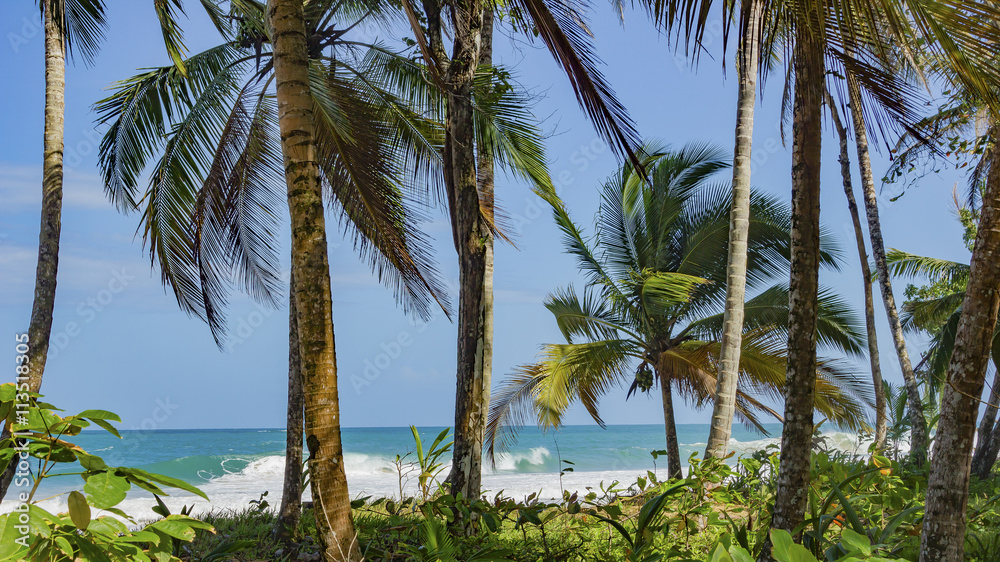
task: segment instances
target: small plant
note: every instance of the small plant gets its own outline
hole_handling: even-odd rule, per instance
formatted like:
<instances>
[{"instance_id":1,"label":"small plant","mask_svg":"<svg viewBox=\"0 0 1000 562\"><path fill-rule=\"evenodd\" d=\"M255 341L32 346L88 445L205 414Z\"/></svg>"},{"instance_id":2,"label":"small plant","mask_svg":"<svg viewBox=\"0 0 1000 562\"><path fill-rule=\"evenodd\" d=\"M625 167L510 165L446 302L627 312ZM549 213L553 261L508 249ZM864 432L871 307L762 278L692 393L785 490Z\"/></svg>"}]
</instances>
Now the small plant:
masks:
<instances>
[{"instance_id":1,"label":"small plant","mask_svg":"<svg viewBox=\"0 0 1000 562\"><path fill-rule=\"evenodd\" d=\"M443 464L439 459L449 452L453 441L442 443L448 436L450 429L442 430L425 453L418 430L415 426L410 426L415 442L419 470L418 481L419 487L423 500L427 501L433 493L432 487L443 468Z\"/></svg>"},{"instance_id":2,"label":"small plant","mask_svg":"<svg viewBox=\"0 0 1000 562\"><path fill-rule=\"evenodd\" d=\"M264 491L257 500L250 500L249 503L251 505L259 512L263 512L267 510L269 506L269 502L264 498L268 495L269 491Z\"/></svg>"}]
</instances>

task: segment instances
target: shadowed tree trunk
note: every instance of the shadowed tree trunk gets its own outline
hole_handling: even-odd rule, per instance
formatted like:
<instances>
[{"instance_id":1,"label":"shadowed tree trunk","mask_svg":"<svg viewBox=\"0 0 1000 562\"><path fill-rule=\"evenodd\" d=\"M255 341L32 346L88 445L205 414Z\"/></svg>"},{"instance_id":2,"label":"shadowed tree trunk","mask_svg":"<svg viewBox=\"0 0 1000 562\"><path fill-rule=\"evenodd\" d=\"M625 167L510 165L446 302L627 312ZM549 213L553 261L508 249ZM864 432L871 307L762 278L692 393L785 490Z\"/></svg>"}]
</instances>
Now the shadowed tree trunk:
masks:
<instances>
[{"instance_id":1,"label":"shadowed tree trunk","mask_svg":"<svg viewBox=\"0 0 1000 562\"><path fill-rule=\"evenodd\" d=\"M492 295L487 296L487 257L491 241L491 232L482 217L475 144L473 104L473 79L479 63L483 10L480 0L461 0L451 9L454 34L453 50L445 82L448 86L445 150L451 174L448 184L454 239L459 260L460 294L458 328L455 432L452 467L449 479L453 495L461 493L465 498L479 498L481 486L482 447L487 419L492 357L490 321Z\"/></svg>"},{"instance_id":2,"label":"shadowed tree trunk","mask_svg":"<svg viewBox=\"0 0 1000 562\"><path fill-rule=\"evenodd\" d=\"M28 333L28 383L30 391L39 392L46 363L52 324L56 290L61 224L61 210L63 191L63 158L65 99L65 45L61 27L54 21L52 12L47 1L43 6L45 49L45 92L41 215L34 297ZM4 498L16 471L16 463L11 463L0 476L0 499ZM1 438L9 437L11 428L4 426Z\"/></svg>"},{"instance_id":3,"label":"shadowed tree trunk","mask_svg":"<svg viewBox=\"0 0 1000 562\"><path fill-rule=\"evenodd\" d=\"M839 112L833 99L827 90L824 95L840 140L840 153L839 160L845 193L854 229L856 242L862 273L862 285L864 290L866 329L870 364L875 400L876 416L874 438L875 450L881 453L885 446L887 430L887 406L880 368L875 319L872 279L858 207L853 192L849 154L849 143L848 132L840 118Z\"/></svg>"},{"instance_id":4,"label":"shadowed tree trunk","mask_svg":"<svg viewBox=\"0 0 1000 562\"><path fill-rule=\"evenodd\" d=\"M34 299L29 329L30 360L29 367L29 386L31 391L38 392L41 386L49 346L56 289L63 189L63 172L65 64L64 39L48 3L44 3L45 57L45 92L44 147L41 219Z\"/></svg>"},{"instance_id":5,"label":"shadowed tree trunk","mask_svg":"<svg viewBox=\"0 0 1000 562\"><path fill-rule=\"evenodd\" d=\"M342 451L331 291L324 211L313 127L313 104L309 89L308 47L303 5L300 0L267 0L267 19L272 30L279 123L287 186L292 235L292 288L294 294L305 408L306 441L309 451L309 469L318 539L324 559L330 561L361 560L353 523Z\"/></svg>"},{"instance_id":6,"label":"shadowed tree trunk","mask_svg":"<svg viewBox=\"0 0 1000 562\"><path fill-rule=\"evenodd\" d=\"M807 500L810 474L810 457L814 427L813 416L816 379L816 330L820 249L820 179L824 74L823 48L818 37L814 37L806 22L796 25L793 54L795 78L793 117L791 258L789 293L788 353L785 392L785 408L777 486L771 526L792 532L803 520ZM761 559L770 560L770 541L764 544ZM818 17L815 13L803 17Z\"/></svg>"},{"instance_id":7,"label":"shadowed tree trunk","mask_svg":"<svg viewBox=\"0 0 1000 562\"><path fill-rule=\"evenodd\" d=\"M917 381L908 354L901 324L898 315L887 265L878 209L877 196L875 189L863 116L861 111L862 101L859 86L849 75L848 84L850 108L854 126L861 180L868 223L871 245L877 271L884 305L907 392L907 403L911 426L911 457L917 465L922 465L926 459L927 447L927 430Z\"/></svg>"},{"instance_id":8,"label":"shadowed tree trunk","mask_svg":"<svg viewBox=\"0 0 1000 562\"><path fill-rule=\"evenodd\" d=\"M750 218L751 154L760 43L760 26L763 10L762 2L751 0L746 17L747 24L738 54L739 84L733 168L732 197L728 250L727 288L716 395L705 457L725 456L732 431L738 383L744 313L745 292L747 273L747 250Z\"/></svg>"},{"instance_id":9,"label":"shadowed tree trunk","mask_svg":"<svg viewBox=\"0 0 1000 562\"><path fill-rule=\"evenodd\" d=\"M955 345L949 363L928 483L920 556L920 562L957 561L963 560L971 457L978 413L978 402L983 390L1000 300L1000 175L1000 151L994 148L990 153L989 172L971 264L968 284L956 333ZM989 134L996 140L1000 134L1000 126L994 121Z\"/></svg>"},{"instance_id":10,"label":"shadowed tree trunk","mask_svg":"<svg viewBox=\"0 0 1000 562\"><path fill-rule=\"evenodd\" d=\"M287 544L293 538L300 520L302 505L302 466L304 415L304 397L302 388L301 365L299 354L299 344L296 315L295 291L289 290L289 359L287 409L285 466L281 504L276 517L274 536L277 541Z\"/></svg>"},{"instance_id":11,"label":"shadowed tree trunk","mask_svg":"<svg viewBox=\"0 0 1000 562\"><path fill-rule=\"evenodd\" d=\"M668 467L668 479L678 479L683 477L681 460L680 456L672 398L672 390L670 382L664 374L657 371L661 391L662 405L664 414Z\"/></svg>"},{"instance_id":12,"label":"shadowed tree trunk","mask_svg":"<svg viewBox=\"0 0 1000 562\"><path fill-rule=\"evenodd\" d=\"M1000 453L1000 425L996 424L997 409L1000 404L1000 369L997 369L990 390L990 394L978 432L977 445L973 457L971 467L971 473L981 479L988 477Z\"/></svg>"}]
</instances>

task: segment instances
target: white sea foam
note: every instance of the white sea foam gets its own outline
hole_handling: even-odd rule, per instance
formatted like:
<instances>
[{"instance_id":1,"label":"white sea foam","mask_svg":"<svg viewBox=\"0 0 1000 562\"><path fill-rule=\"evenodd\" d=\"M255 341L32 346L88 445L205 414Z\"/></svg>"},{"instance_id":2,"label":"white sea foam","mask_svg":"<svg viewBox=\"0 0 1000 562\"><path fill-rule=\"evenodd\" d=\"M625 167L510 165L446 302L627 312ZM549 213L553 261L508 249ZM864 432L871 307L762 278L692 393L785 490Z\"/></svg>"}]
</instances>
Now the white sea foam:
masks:
<instances>
[{"instance_id":1,"label":"white sea foam","mask_svg":"<svg viewBox=\"0 0 1000 562\"><path fill-rule=\"evenodd\" d=\"M535 492L544 499L561 497L563 490L585 494L589 488L599 492L602 481L606 488L615 480L626 486L647 472L642 469L591 471L580 470L564 474L561 478L558 472L540 470L553 461L551 452L543 446L503 455L498 460L496 471L486 470L483 479L483 487L491 495L501 491L507 496L521 499ZM224 474L212 478L198 487L210 497L209 501L185 492L162 498L172 512L179 512L183 506L195 505L194 513L223 510L240 510L248 507L251 500L257 500L263 492L268 491L266 499L273 508L280 504L285 462L284 456L265 456L251 461L241 469L226 470L227 461L223 461ZM400 477L392 459L378 455L348 452L344 456L350 490L353 496L399 497ZM133 490L118 508L141 519L153 516L151 509L155 504L154 497L140 490ZM866 454L868 442L859 443L855 434L832 432L825 434L827 446L855 454ZM739 456L773 445L780 445L780 438L769 438L743 442L732 440L729 447ZM417 494L417 471L403 475L403 493L408 496ZM53 512L66 512L66 495L41 502L42 507ZM0 513L10 512L15 506L14 501L4 501ZM658 478L666 478L664 463L660 462L657 471ZM440 479L447 476L450 465L446 462L441 468ZM304 496L307 500L311 497L307 488ZM900 450L907 450L904 442Z\"/></svg>"}]
</instances>

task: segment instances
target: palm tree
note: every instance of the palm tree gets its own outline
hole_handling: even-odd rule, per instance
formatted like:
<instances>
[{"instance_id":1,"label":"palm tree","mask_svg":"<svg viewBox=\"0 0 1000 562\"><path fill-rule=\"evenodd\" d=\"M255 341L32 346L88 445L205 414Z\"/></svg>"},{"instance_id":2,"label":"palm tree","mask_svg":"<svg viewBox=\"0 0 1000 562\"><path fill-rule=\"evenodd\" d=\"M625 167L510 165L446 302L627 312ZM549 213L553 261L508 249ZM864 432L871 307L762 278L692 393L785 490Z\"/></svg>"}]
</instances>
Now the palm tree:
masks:
<instances>
[{"instance_id":1,"label":"palm tree","mask_svg":"<svg viewBox=\"0 0 1000 562\"><path fill-rule=\"evenodd\" d=\"M875 413L874 444L876 452L884 450L887 431L887 402L880 367L875 318L873 292L871 284L872 277L869 265L863 231L853 190L849 152L849 141L847 128L840 119L840 113L831 95L827 91L824 96L840 141L840 158L842 180L855 233L855 237L862 273L862 284L864 292L866 327L866 337L868 344L868 352L875 398Z\"/></svg>"},{"instance_id":2,"label":"palm tree","mask_svg":"<svg viewBox=\"0 0 1000 562\"><path fill-rule=\"evenodd\" d=\"M690 145L675 152L652 148L642 163L652 182L644 183L641 174L628 164L603 187L596 235L590 244L557 201L552 205L567 248L587 276L587 288L581 297L570 288L550 294L545 306L554 314L567 343L545 345L540 362L520 368L493 401L488 440L491 453L504 448L532 409L542 427L558 426L569 403L579 399L599 424L598 401L611 387L633 381L630 393L659 384L662 395L670 476L679 478L681 466L673 417L673 395L675 391L701 405L714 398L724 331L724 306L731 190L726 185L709 185L709 178L727 165L722 153L708 146ZM756 414L762 412L781 418L756 398L761 396L778 397L784 380L788 292L781 284L768 287L747 302L735 410L745 422L763 431ZM772 198L751 191L748 244L748 285L757 290L786 270L788 262L790 210ZM857 429L863 426L865 391L833 361L823 361L814 373L821 388L815 406L838 424ZM864 339L857 331L843 302L825 292L819 306L819 338L832 348L858 354ZM823 255L828 266L836 263L828 247Z\"/></svg>"},{"instance_id":3,"label":"palm tree","mask_svg":"<svg viewBox=\"0 0 1000 562\"><path fill-rule=\"evenodd\" d=\"M102 118L113 123L102 151L105 176L114 198L127 210L136 204L136 180L148 158L164 148L143 201L143 220L152 255L183 308L207 321L220 345L225 341L224 313L227 276L252 295L266 302L277 289L277 258L274 252L280 171L273 102L267 87L273 80L271 42L264 26L264 5L232 3L229 20L239 22L234 30L222 29L227 43L184 60L186 77L171 67L153 69L119 84L115 93L97 106ZM407 199L423 200L437 173L441 128L435 118L443 113L442 96L423 82L424 71L408 59L372 44L365 53L335 25L338 8L348 20L355 13L350 6L312 3L305 15L312 42L334 50L334 56L319 50L311 51L312 92L317 109L323 185L330 206L339 213L363 254L383 281L395 286L404 306L425 317L440 291L417 228L403 204ZM540 137L531 124L530 107L518 89L497 81L506 74L500 70L477 77L478 88L495 88L496 94L480 96L475 107L477 144L507 171L547 181ZM275 531L280 535L295 525L299 509L301 441L301 384L296 380L300 362L295 329L290 332L288 419L285 490ZM176 162L203 162L204 168L178 168ZM171 130L166 143L157 145L162 130ZM289 306L293 328L295 306Z\"/></svg>"},{"instance_id":4,"label":"palm tree","mask_svg":"<svg viewBox=\"0 0 1000 562\"><path fill-rule=\"evenodd\" d=\"M492 200L479 192L479 171L489 171L476 163L475 102L475 76L482 57L481 49L485 19L493 10L492 3L479 0L465 0L449 4L435 0L423 0L420 5L421 13L411 0L404 0L403 6L432 81L447 95L444 144L442 155L445 173L444 180L455 245L459 260L460 282L455 430L452 470L448 478L453 493L478 498L481 486L482 445L490 393L492 335L490 328L492 297L488 295L487 266L492 234L496 234L491 215ZM519 15L517 26L534 29L566 72L577 96L600 133L617 152L633 156L638 137L635 129L596 66L597 60L590 47L590 38L580 10L566 3L541 0L518 0L504 8ZM452 37L451 54L447 52L443 31L449 22ZM552 193L551 183L535 184L540 192Z\"/></svg>"},{"instance_id":5,"label":"palm tree","mask_svg":"<svg viewBox=\"0 0 1000 562\"><path fill-rule=\"evenodd\" d=\"M991 150L989 168L966 292L961 304L962 312L955 331L955 344L949 361L948 382L943 394L940 418L926 500L925 530L921 544L921 561L961 559L964 555L965 513L967 508L970 473L969 462L978 414L978 400L983 390L985 375L996 326L1000 295L996 288L1000 281L1000 160L1000 150ZM995 139L1000 135L1000 127L995 120L989 134Z\"/></svg>"},{"instance_id":6,"label":"palm tree","mask_svg":"<svg viewBox=\"0 0 1000 562\"><path fill-rule=\"evenodd\" d=\"M890 275L901 277L923 276L931 280L931 284L923 288L907 287L908 300L903 304L903 329L913 332L919 331L931 335L931 341L923 361L929 398L940 396L944 386L949 361L954 350L956 333L961 314L970 272L970 265L942 259L926 257L891 249L887 255ZM988 476L1000 452L1000 426L997 422L997 410L1000 404L1000 369L996 368L1000 361L1000 331L995 330L990 354L994 369L994 382L985 401L986 408L979 424L976 448L972 460L971 474L984 478ZM966 239L974 239L977 231L976 224L977 216L968 209L959 209L960 214L967 228Z\"/></svg>"},{"instance_id":7,"label":"palm tree","mask_svg":"<svg viewBox=\"0 0 1000 562\"><path fill-rule=\"evenodd\" d=\"M848 74L849 107L854 126L856 146L861 174L861 181L872 249L883 301L885 307L894 344L906 387L909 404L908 411L911 418L911 457L918 465L922 465L926 459L928 438L926 424L916 377L907 352L905 340L895 301L889 274L878 209L877 196L871 164L862 106L861 90L852 76Z\"/></svg>"},{"instance_id":8,"label":"palm tree","mask_svg":"<svg viewBox=\"0 0 1000 562\"><path fill-rule=\"evenodd\" d=\"M66 56L80 58L86 65L92 63L99 50L107 26L104 0L39 0L45 40L45 99L43 145L42 200L38 253L33 304L28 333L30 348L28 368L28 388L33 392L40 391L46 364L55 302L60 244L63 185L63 162ZM168 52L179 52L182 47L173 6L156 4L156 10ZM14 465L10 464L0 476L0 498L4 497L14 474ZM10 428L4 426L2 438L10 436Z\"/></svg>"},{"instance_id":9,"label":"palm tree","mask_svg":"<svg viewBox=\"0 0 1000 562\"><path fill-rule=\"evenodd\" d=\"M119 84L115 93L98 104L99 115L112 124L102 146L102 165L110 195L126 211L142 204L146 239L181 307L207 321L218 343L224 342L226 292L233 281L259 300L272 304L279 285L276 245L281 179L300 165L308 174L299 177L311 191L311 165L319 166L318 185L353 232L356 244L383 281L395 286L403 304L425 315L442 293L412 218L406 212L401 187L411 188L403 170L422 154L433 154L434 125L415 116L376 79L390 53L373 44L361 58L324 56L324 51L311 50L307 92L312 117L296 115L290 124L317 144L292 148L283 173L277 130L282 123L268 86L280 81L278 45L272 45L262 3L233 2L229 13L236 29L224 29L226 43L183 60L184 74L176 66L151 70ZM313 210L310 190L292 189L289 201L293 228L289 393L288 464L279 533L293 526L299 512L302 405L296 405L299 370L305 402L305 419L313 495L328 557L356 554L343 465L339 436L329 279L322 208ZM309 42L338 50L343 32L332 24L337 15L332 2L311 3L305 14ZM137 180L148 160L162 150L147 192L139 199ZM295 16L295 8L274 6L270 13Z\"/></svg>"},{"instance_id":10,"label":"palm tree","mask_svg":"<svg viewBox=\"0 0 1000 562\"><path fill-rule=\"evenodd\" d=\"M724 457L727 452L735 413L744 313L744 306L747 272L747 239L749 234L752 142L757 80L762 39L763 2L757 0L741 3L746 28L741 34L739 51L737 55L739 87L737 101L736 136L733 161L732 200L730 219L725 316L718 373L718 382L705 457Z\"/></svg>"},{"instance_id":11,"label":"palm tree","mask_svg":"<svg viewBox=\"0 0 1000 562\"><path fill-rule=\"evenodd\" d=\"M309 453L309 466L319 541L324 560L361 560L351 512L341 440L331 293L322 186L320 179L320 157L317 147L313 96L310 92L309 36L302 2L298 0L268 0L267 21L272 32L274 55L273 61L279 112L278 116L292 230L292 291L295 295L297 324L305 409L305 424Z\"/></svg>"}]
</instances>

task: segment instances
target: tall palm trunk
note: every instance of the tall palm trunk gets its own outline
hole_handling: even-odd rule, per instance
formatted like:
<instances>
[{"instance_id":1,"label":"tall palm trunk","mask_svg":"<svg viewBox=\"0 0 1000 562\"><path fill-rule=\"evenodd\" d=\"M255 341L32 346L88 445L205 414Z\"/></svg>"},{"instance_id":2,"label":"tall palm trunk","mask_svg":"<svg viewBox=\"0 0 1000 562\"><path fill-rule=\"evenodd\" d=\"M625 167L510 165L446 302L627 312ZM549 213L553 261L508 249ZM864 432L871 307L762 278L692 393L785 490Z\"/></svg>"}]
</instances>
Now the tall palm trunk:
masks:
<instances>
[{"instance_id":1,"label":"tall palm trunk","mask_svg":"<svg viewBox=\"0 0 1000 562\"><path fill-rule=\"evenodd\" d=\"M784 393L785 407L775 505L772 517L772 528L791 531L802 522L808 495L812 438L814 429L813 416L816 379L816 332L820 246L820 179L824 74L823 49L818 37L814 36L806 22L799 22L795 31L794 61L795 83L793 115L791 256L789 295L788 352L786 380ZM770 545L766 543L762 556L763 560L770 558Z\"/></svg>"},{"instance_id":2,"label":"tall palm trunk","mask_svg":"<svg viewBox=\"0 0 1000 562\"><path fill-rule=\"evenodd\" d=\"M449 157L452 180L449 184L451 202L453 209L453 230L459 262L460 290L458 329L455 429L452 469L449 478L453 495L460 493L467 498L479 498L481 486L482 447L487 419L492 359L492 340L488 322L493 296L487 296L486 285L487 257L491 234L481 214L481 200L478 188L473 106L473 79L479 62L483 10L480 0L463 0L456 3L452 11L454 36L453 53L448 66L448 104L445 151Z\"/></svg>"},{"instance_id":3,"label":"tall palm trunk","mask_svg":"<svg viewBox=\"0 0 1000 562\"><path fill-rule=\"evenodd\" d=\"M949 363L948 382L943 391L941 410L928 483L920 557L921 562L963 560L971 456L978 412L978 400L983 390L986 370L1000 303L1000 165L1000 151L995 148L990 151L990 167L971 264L968 284L956 333L955 345ZM1000 124L993 122L990 133L992 139L1000 138Z\"/></svg>"},{"instance_id":4,"label":"tall palm trunk","mask_svg":"<svg viewBox=\"0 0 1000 562\"><path fill-rule=\"evenodd\" d=\"M37 393L41 386L49 344L56 291L63 188L63 173L65 65L64 36L60 24L56 22L49 3L44 3L45 59L45 80L46 84L44 118L42 201L38 256L33 305L29 329L30 363L29 388Z\"/></svg>"},{"instance_id":5,"label":"tall palm trunk","mask_svg":"<svg viewBox=\"0 0 1000 562\"><path fill-rule=\"evenodd\" d=\"M45 89L42 194L41 215L34 298L28 333L30 345L28 383L30 391L36 392L40 390L50 339L56 290L61 224L61 212L63 189L63 158L65 101L65 46L62 28L55 19L47 1L43 6L45 49ZM14 475L16 463L11 463L0 477L0 500L5 496ZM2 438L10 437L10 428L4 426Z\"/></svg>"},{"instance_id":6,"label":"tall palm trunk","mask_svg":"<svg viewBox=\"0 0 1000 562\"><path fill-rule=\"evenodd\" d=\"M296 311L295 291L289 290L289 349L285 468L283 484L282 501L276 517L274 532L275 539L280 542L288 542L294 535L299 523L302 506L302 466L304 415L304 398L302 386L301 366Z\"/></svg>"},{"instance_id":7,"label":"tall palm trunk","mask_svg":"<svg viewBox=\"0 0 1000 562\"><path fill-rule=\"evenodd\" d=\"M845 193L853 224L862 274L862 284L864 291L866 327L871 372L875 397L875 405L876 413L874 443L876 451L881 452L885 446L887 430L887 406L880 368L875 319L872 281L862 226L860 220L858 207L854 196L850 166L848 133L840 118L839 112L830 93L826 91L825 96L840 142L840 155L839 160Z\"/></svg>"},{"instance_id":8,"label":"tall palm trunk","mask_svg":"<svg viewBox=\"0 0 1000 562\"><path fill-rule=\"evenodd\" d=\"M668 479L678 479L683 477L681 461L673 406L672 393L672 389L670 381L666 375L657 370L657 374L661 391L662 404L664 416L668 466Z\"/></svg>"},{"instance_id":9,"label":"tall palm trunk","mask_svg":"<svg viewBox=\"0 0 1000 562\"><path fill-rule=\"evenodd\" d=\"M880 223L879 213L864 121L861 109L862 101L859 86L853 78L849 76L848 85L851 111L854 127L860 171L871 244L882 295L894 343L907 391L907 402L911 426L911 457L919 466L926 460L927 446L927 430L917 381L907 352L906 345L893 294L889 275Z\"/></svg>"},{"instance_id":10,"label":"tall palm trunk","mask_svg":"<svg viewBox=\"0 0 1000 562\"><path fill-rule=\"evenodd\" d=\"M297 325L305 407L306 442L309 450L310 479L319 541L325 561L361 559L352 519L341 439L331 292L323 200L318 170L313 122L313 101L310 94L308 47L302 0L267 0L267 18L272 31L280 131L292 232L292 289L295 293Z\"/></svg>"},{"instance_id":11,"label":"tall palm trunk","mask_svg":"<svg viewBox=\"0 0 1000 562\"><path fill-rule=\"evenodd\" d=\"M989 399L982 419L979 428L976 448L972 458L971 473L982 479L987 478L1000 453L1000 426L996 425L997 410L1000 405L1000 369L996 369Z\"/></svg>"},{"instance_id":12,"label":"tall palm trunk","mask_svg":"<svg viewBox=\"0 0 1000 562\"><path fill-rule=\"evenodd\" d=\"M751 156L754 115L760 44L760 27L763 10L762 1L750 0L746 24L738 57L739 79L733 172L728 251L727 288L716 395L705 457L723 456L727 453L734 418L738 383L744 312L745 291L747 274L747 252L750 216Z\"/></svg>"}]
</instances>

